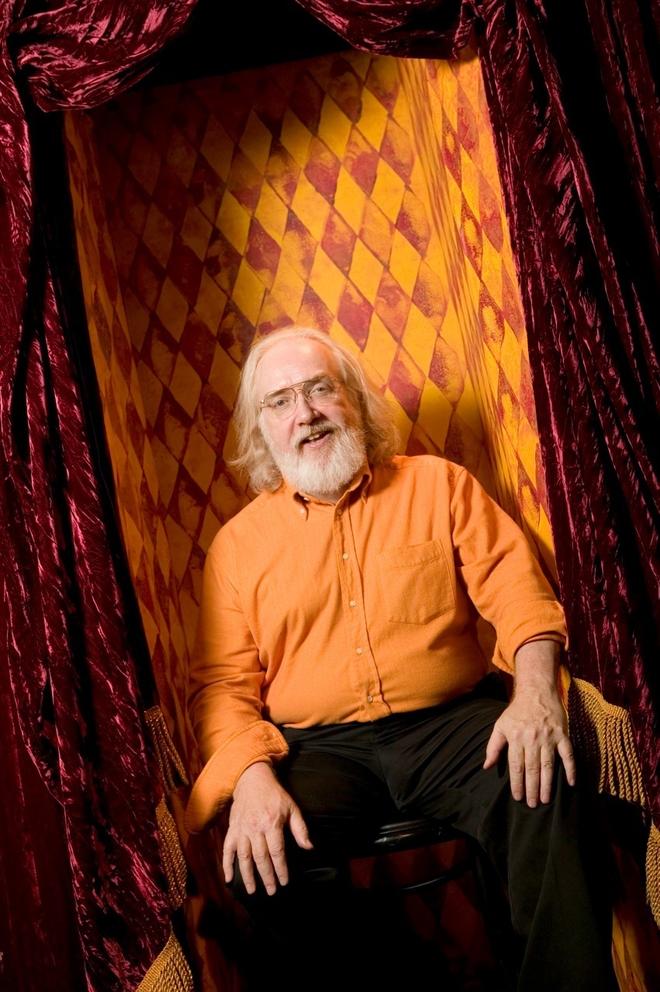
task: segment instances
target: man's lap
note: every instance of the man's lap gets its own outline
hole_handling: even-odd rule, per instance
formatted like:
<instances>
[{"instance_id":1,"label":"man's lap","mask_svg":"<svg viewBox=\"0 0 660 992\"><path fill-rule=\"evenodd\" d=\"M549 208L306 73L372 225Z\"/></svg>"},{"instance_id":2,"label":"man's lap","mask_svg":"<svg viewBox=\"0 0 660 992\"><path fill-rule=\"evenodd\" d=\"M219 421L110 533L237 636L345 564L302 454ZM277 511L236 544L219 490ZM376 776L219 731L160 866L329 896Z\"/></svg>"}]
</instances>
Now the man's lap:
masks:
<instances>
[{"instance_id":1,"label":"man's lap","mask_svg":"<svg viewBox=\"0 0 660 992\"><path fill-rule=\"evenodd\" d=\"M270 898L249 897L251 906L273 911L277 920L293 920L296 912L331 932L334 920L349 921L348 931L362 938L361 921L371 915L360 910L350 921L342 902L345 883L335 887L336 893L317 882L346 880L341 868L345 858L333 859L333 853L348 854L390 819L425 816L445 821L479 840L509 893L515 955L520 955L520 988L615 989L609 957L609 899L598 873L603 862L580 791L569 787L559 761L550 803L531 808L511 796L506 755L497 766L483 770L487 740L507 701L493 697L493 682L485 681L472 693L445 706L387 717L372 723L298 729L282 728L291 750L277 770L282 782L301 808L314 843L314 851L300 851L289 837L292 886L286 895L292 906L290 917ZM564 948L569 966L554 950Z\"/></svg>"},{"instance_id":2,"label":"man's lap","mask_svg":"<svg viewBox=\"0 0 660 992\"><path fill-rule=\"evenodd\" d=\"M505 705L497 681L487 678L475 691L449 703L424 710L392 715L371 723L342 724L302 729L281 727L291 752L277 770L281 781L300 807L312 833L322 843L350 844L351 837L374 833L381 823L401 817L431 816L453 821L476 789L475 803L485 804L484 791L502 792L506 770L482 771L486 745L494 724Z\"/></svg>"}]
</instances>

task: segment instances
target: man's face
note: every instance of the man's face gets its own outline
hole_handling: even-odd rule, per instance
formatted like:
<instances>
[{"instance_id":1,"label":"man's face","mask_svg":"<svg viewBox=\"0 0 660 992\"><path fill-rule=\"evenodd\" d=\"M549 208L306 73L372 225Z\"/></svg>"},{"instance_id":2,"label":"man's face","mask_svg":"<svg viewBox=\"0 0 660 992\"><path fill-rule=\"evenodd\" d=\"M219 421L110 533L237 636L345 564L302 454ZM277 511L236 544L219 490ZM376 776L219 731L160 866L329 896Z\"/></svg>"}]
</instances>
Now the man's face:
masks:
<instances>
[{"instance_id":1,"label":"man's face","mask_svg":"<svg viewBox=\"0 0 660 992\"><path fill-rule=\"evenodd\" d=\"M307 399L299 389L293 412L280 418L270 408L264 408L260 415L260 427L271 454L284 478L292 485L313 495L335 495L339 489L350 481L366 460L359 413L343 385L339 385L335 394L317 403L313 398ZM341 383L340 372L332 352L320 342L308 338L288 339L273 345L263 356L257 368L255 382L257 403L277 390L327 375Z\"/></svg>"}]
</instances>

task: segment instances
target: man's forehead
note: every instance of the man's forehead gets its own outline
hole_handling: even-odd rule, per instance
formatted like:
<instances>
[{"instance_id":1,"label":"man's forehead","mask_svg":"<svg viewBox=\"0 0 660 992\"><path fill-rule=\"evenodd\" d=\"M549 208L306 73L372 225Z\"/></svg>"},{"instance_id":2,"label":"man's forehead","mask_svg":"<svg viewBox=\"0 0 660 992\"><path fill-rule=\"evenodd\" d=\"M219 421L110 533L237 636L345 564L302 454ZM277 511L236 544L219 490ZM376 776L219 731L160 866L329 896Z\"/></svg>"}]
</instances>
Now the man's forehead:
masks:
<instances>
[{"instance_id":1,"label":"man's forehead","mask_svg":"<svg viewBox=\"0 0 660 992\"><path fill-rule=\"evenodd\" d=\"M301 381L325 374L337 375L338 369L337 363L332 351L321 342L307 338L299 340L289 339L276 343L264 353L257 367L256 374L256 383L259 393L267 393Z\"/></svg>"}]
</instances>

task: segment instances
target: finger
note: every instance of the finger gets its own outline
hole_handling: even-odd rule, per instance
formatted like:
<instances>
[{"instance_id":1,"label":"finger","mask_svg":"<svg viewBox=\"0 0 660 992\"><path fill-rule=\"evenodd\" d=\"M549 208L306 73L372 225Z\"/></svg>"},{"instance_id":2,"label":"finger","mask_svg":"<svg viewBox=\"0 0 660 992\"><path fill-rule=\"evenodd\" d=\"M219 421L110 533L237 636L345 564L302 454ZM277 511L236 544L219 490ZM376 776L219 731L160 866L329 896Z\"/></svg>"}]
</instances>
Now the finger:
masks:
<instances>
[{"instance_id":1,"label":"finger","mask_svg":"<svg viewBox=\"0 0 660 992\"><path fill-rule=\"evenodd\" d=\"M540 793L540 799L542 803L547 804L550 800L551 796L555 757L554 748L550 745L544 744L541 749L541 770Z\"/></svg>"},{"instance_id":2,"label":"finger","mask_svg":"<svg viewBox=\"0 0 660 992\"><path fill-rule=\"evenodd\" d=\"M272 866L279 882L283 885L287 884L289 879L285 851L284 835L281 827L276 827L266 834L266 841Z\"/></svg>"},{"instance_id":3,"label":"finger","mask_svg":"<svg viewBox=\"0 0 660 992\"><path fill-rule=\"evenodd\" d=\"M245 837L238 842L237 849L237 855L241 876L246 890L249 894L253 894L256 890L256 885L254 871L254 864L252 858L252 851L249 838Z\"/></svg>"},{"instance_id":4,"label":"finger","mask_svg":"<svg viewBox=\"0 0 660 992\"><path fill-rule=\"evenodd\" d=\"M234 862L236 851L236 846L233 834L228 831L223 846L223 855L222 859L223 867L223 871L226 883L228 884L232 881L234 872Z\"/></svg>"},{"instance_id":5,"label":"finger","mask_svg":"<svg viewBox=\"0 0 660 992\"><path fill-rule=\"evenodd\" d=\"M522 748L518 745L514 745L509 743L508 761L511 791L514 799L518 800L522 800L524 792L523 786L524 780L524 757Z\"/></svg>"},{"instance_id":6,"label":"finger","mask_svg":"<svg viewBox=\"0 0 660 992\"><path fill-rule=\"evenodd\" d=\"M533 745L524 752L525 794L527 805L531 808L538 806L541 767L540 756L540 751L538 745Z\"/></svg>"},{"instance_id":7,"label":"finger","mask_svg":"<svg viewBox=\"0 0 660 992\"><path fill-rule=\"evenodd\" d=\"M557 746L557 750L563 763L568 783L574 787L576 780L576 765L572 745L568 737L564 736Z\"/></svg>"},{"instance_id":8,"label":"finger","mask_svg":"<svg viewBox=\"0 0 660 992\"><path fill-rule=\"evenodd\" d=\"M486 750L486 757L483 766L484 770L496 764L499 757L507 743L507 738L495 725L489 739Z\"/></svg>"},{"instance_id":9,"label":"finger","mask_svg":"<svg viewBox=\"0 0 660 992\"><path fill-rule=\"evenodd\" d=\"M277 886L275 877L275 873L272 862L266 839L263 834L259 834L257 837L252 839L252 858L266 890L269 895L273 895L276 891Z\"/></svg>"},{"instance_id":10,"label":"finger","mask_svg":"<svg viewBox=\"0 0 660 992\"><path fill-rule=\"evenodd\" d=\"M301 812L297 806L294 806L290 818L290 826L291 832L298 846L308 849L313 849L313 844L309 836L307 827Z\"/></svg>"}]
</instances>

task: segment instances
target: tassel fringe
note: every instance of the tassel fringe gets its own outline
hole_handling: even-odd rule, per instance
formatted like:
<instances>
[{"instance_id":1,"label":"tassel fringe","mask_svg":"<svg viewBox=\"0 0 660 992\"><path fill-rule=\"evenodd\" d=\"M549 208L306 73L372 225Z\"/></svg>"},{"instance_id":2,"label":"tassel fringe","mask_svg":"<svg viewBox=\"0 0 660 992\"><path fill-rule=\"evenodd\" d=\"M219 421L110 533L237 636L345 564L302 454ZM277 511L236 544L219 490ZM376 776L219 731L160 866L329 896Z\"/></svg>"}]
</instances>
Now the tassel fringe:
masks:
<instances>
[{"instance_id":1,"label":"tassel fringe","mask_svg":"<svg viewBox=\"0 0 660 992\"><path fill-rule=\"evenodd\" d=\"M571 736L576 748L583 756L598 780L598 791L638 805L648 814L648 804L629 714L623 707L608 703L594 686L582 679L572 678L569 691L568 706ZM651 822L646 855L646 897L656 922L660 927L660 830Z\"/></svg>"},{"instance_id":2,"label":"tassel fringe","mask_svg":"<svg viewBox=\"0 0 660 992\"><path fill-rule=\"evenodd\" d=\"M137 988L135 992L194 992L193 976L182 949L176 938L172 932L166 945L154 961Z\"/></svg>"},{"instance_id":3,"label":"tassel fringe","mask_svg":"<svg viewBox=\"0 0 660 992\"><path fill-rule=\"evenodd\" d=\"M156 705L145 711L145 718L152 736L153 743L163 782L165 787L168 791L189 783L185 768L167 727L160 707Z\"/></svg>"},{"instance_id":4,"label":"tassel fringe","mask_svg":"<svg viewBox=\"0 0 660 992\"><path fill-rule=\"evenodd\" d=\"M625 708L608 703L594 686L583 680L573 678L569 695L569 713L573 739L587 759L591 768L598 771L598 790L647 808L647 803L629 715Z\"/></svg>"},{"instance_id":5,"label":"tassel fringe","mask_svg":"<svg viewBox=\"0 0 660 992\"><path fill-rule=\"evenodd\" d=\"M163 866L167 880L170 900L172 907L176 909L182 906L186 896L187 868L175 822L164 798L162 798L156 807L156 815L159 833L161 854Z\"/></svg>"},{"instance_id":6,"label":"tassel fringe","mask_svg":"<svg viewBox=\"0 0 660 992\"><path fill-rule=\"evenodd\" d=\"M646 863L647 897L656 925L660 928L660 829L652 822L647 846Z\"/></svg>"}]
</instances>

